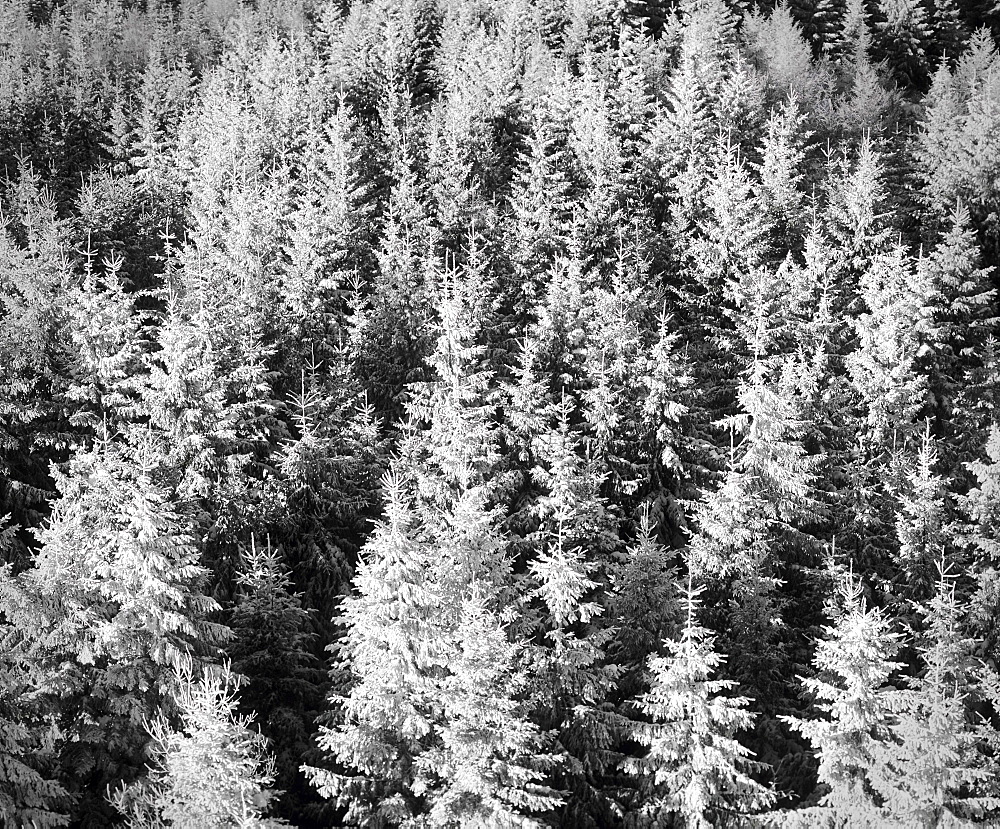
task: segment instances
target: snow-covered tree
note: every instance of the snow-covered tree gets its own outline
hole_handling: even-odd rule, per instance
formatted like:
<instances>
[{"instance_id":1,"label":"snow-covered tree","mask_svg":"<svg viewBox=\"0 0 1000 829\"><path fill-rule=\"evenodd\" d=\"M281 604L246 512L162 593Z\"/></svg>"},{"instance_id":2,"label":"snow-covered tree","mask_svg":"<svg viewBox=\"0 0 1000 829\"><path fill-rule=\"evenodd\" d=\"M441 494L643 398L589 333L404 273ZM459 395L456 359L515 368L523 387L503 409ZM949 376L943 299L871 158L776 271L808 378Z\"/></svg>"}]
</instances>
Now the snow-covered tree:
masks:
<instances>
[{"instance_id":1,"label":"snow-covered tree","mask_svg":"<svg viewBox=\"0 0 1000 829\"><path fill-rule=\"evenodd\" d=\"M626 771L644 779L645 803L641 810L653 826L669 822L698 829L707 829L772 805L777 795L750 776L761 767L736 737L738 732L751 728L754 718L748 699L726 694L737 684L730 680L712 678L725 659L716 650L714 636L697 621L701 591L690 577L681 602L686 617L677 640L665 640L669 655L649 658L650 690L637 697L637 705L651 722L635 726L632 739L647 749L643 756L625 761Z\"/></svg>"},{"instance_id":2,"label":"snow-covered tree","mask_svg":"<svg viewBox=\"0 0 1000 829\"><path fill-rule=\"evenodd\" d=\"M257 732L251 718L238 715L240 679L227 666L207 668L197 677L190 663L182 660L175 668L177 722L161 714L146 723L151 739L147 774L139 781L112 791L109 798L130 829L157 829L169 827L204 827L208 829L267 829L288 824L265 817L275 794L270 787L274 780L274 760L268 750L266 739Z\"/></svg>"},{"instance_id":3,"label":"snow-covered tree","mask_svg":"<svg viewBox=\"0 0 1000 829\"><path fill-rule=\"evenodd\" d=\"M904 595L925 599L930 596L934 582L934 568L946 553L947 535L947 514L944 496L944 481L934 471L937 461L937 454L928 423L914 467L907 477L908 486L902 497L896 520L896 530L899 543L899 570L906 583L902 587Z\"/></svg>"},{"instance_id":4,"label":"snow-covered tree","mask_svg":"<svg viewBox=\"0 0 1000 829\"><path fill-rule=\"evenodd\" d=\"M993 808L990 798L983 798L985 781L991 778L991 771L977 748L978 736L966 709L976 683L977 671L971 653L974 642L961 633L963 609L956 600L954 579L941 564L933 597L922 609L924 633L918 646L922 665L921 676L909 682L909 688L901 694L890 730L891 738L878 746L877 759L870 771L870 782L882 800L881 807L889 819L901 826L938 826L948 822L978 817Z\"/></svg>"},{"instance_id":5,"label":"snow-covered tree","mask_svg":"<svg viewBox=\"0 0 1000 829\"><path fill-rule=\"evenodd\" d=\"M884 817L868 786L869 774L877 762L884 744L890 737L900 692L887 683L902 665L894 660L899 648L899 636L891 630L892 622L879 608L866 608L861 581L848 574L841 583L839 601L833 625L824 627L824 638L818 642L813 662L816 674L802 680L805 691L812 698L819 717L812 719L788 717L789 725L811 742L819 760L818 780L828 788L815 809L815 819L821 821L829 819L859 826L878 826Z\"/></svg>"},{"instance_id":6,"label":"snow-covered tree","mask_svg":"<svg viewBox=\"0 0 1000 829\"><path fill-rule=\"evenodd\" d=\"M164 707L170 711L175 688L172 669L191 653L199 660L213 651L228 631L208 619L218 605L204 593L207 575L187 528L156 479L157 469L144 452L103 440L95 449L75 455L67 471L57 475L58 496L49 524L37 534L41 547L32 567L4 584L4 610L11 629L10 644L30 668L30 676L48 701L59 700L60 750L67 787L81 798L73 815L85 823L106 820L100 800L104 786L133 779L140 769L143 745L142 722Z\"/></svg>"}]
</instances>

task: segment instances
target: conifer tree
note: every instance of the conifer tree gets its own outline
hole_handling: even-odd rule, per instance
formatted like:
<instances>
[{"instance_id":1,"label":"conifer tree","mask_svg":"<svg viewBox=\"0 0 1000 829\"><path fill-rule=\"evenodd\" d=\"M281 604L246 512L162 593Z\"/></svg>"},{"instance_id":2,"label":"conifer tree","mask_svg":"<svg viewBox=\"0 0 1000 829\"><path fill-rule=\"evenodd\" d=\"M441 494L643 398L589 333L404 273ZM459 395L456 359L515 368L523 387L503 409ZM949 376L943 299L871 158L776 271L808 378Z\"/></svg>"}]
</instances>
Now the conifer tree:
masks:
<instances>
[{"instance_id":1,"label":"conifer tree","mask_svg":"<svg viewBox=\"0 0 1000 829\"><path fill-rule=\"evenodd\" d=\"M319 768L303 768L323 797L335 797L345 811L346 820L360 824L373 819L401 823L419 807L412 791L414 776L413 761L430 729L427 712L420 709L420 702L433 684L432 669L443 661L442 647L434 635L433 624L438 599L430 581L429 552L416 536L415 518L399 472L391 469L382 482L385 516L361 552L353 582L355 593L344 600L340 614L348 629L340 648L356 678L349 695L333 700L342 711L343 724L320 726L319 747L361 774L356 777L337 775Z\"/></svg>"},{"instance_id":2,"label":"conifer tree","mask_svg":"<svg viewBox=\"0 0 1000 829\"><path fill-rule=\"evenodd\" d=\"M33 827L41 829L67 825L69 801L66 792L54 778L56 729L54 712L45 710L44 700L32 686L30 676L9 646L0 667L0 800L0 818L5 824L18 829ZM0 526L0 548L11 544L13 526ZM0 636L7 646L17 633L8 624L0 629ZM2 577L9 580L9 572Z\"/></svg>"},{"instance_id":3,"label":"conifer tree","mask_svg":"<svg viewBox=\"0 0 1000 829\"><path fill-rule=\"evenodd\" d=\"M62 388L60 373L60 320L71 275L67 222L59 218L57 204L50 189L45 187L38 172L22 160L7 193L8 208L0 223L0 362L5 366L0 379L0 511L22 527L36 527L45 511L43 502L52 495L52 482L47 470L50 460L65 460L65 453L54 449L65 441L58 402ZM26 539L18 538L16 555L20 556Z\"/></svg>"},{"instance_id":4,"label":"conifer tree","mask_svg":"<svg viewBox=\"0 0 1000 829\"><path fill-rule=\"evenodd\" d=\"M917 329L926 313L928 289L901 248L897 247L889 253L877 256L862 276L858 290L865 309L858 314L854 324L859 347L846 358L849 374L858 396L864 421L860 433L861 444L871 457L877 457L914 431L914 420L924 401L925 381L916 370L919 345Z\"/></svg>"},{"instance_id":5,"label":"conifer tree","mask_svg":"<svg viewBox=\"0 0 1000 829\"><path fill-rule=\"evenodd\" d=\"M863 598L863 585L849 573L839 587L841 607L835 609L834 625L824 627L824 638L819 641L813 661L817 674L802 680L806 692L815 699L815 707L821 716L817 719L787 718L790 725L810 741L818 757L818 780L828 788L815 809L815 818L875 827L885 818L867 786L868 775L877 762L882 743L888 739L899 692L886 684L901 665L893 660L899 648L898 635L891 631L891 620L877 608L868 609Z\"/></svg>"},{"instance_id":6,"label":"conifer tree","mask_svg":"<svg viewBox=\"0 0 1000 829\"><path fill-rule=\"evenodd\" d=\"M384 481L387 516L361 552L352 595L344 601L342 615L348 629L341 648L355 683L346 694L335 696L334 723L321 729L320 747L349 769L346 775L315 768L307 770L322 796L338 798L350 822L366 825L440 819L448 826L473 821L505 821L553 807L558 799L541 783L540 737L518 695L523 670L502 609L511 601L509 564L489 501L496 450L487 397L489 374L481 368L481 347L475 343L484 318L476 313L475 288L458 272L448 272L440 282L438 342L430 363L437 378L415 388L401 458ZM475 680L482 670L494 671L494 687L481 689ZM450 779L460 765L465 775Z\"/></svg>"},{"instance_id":7,"label":"conifer tree","mask_svg":"<svg viewBox=\"0 0 1000 829\"><path fill-rule=\"evenodd\" d=\"M209 669L197 679L190 663L181 662L175 669L176 701L180 722L179 728L162 713L147 724L151 738L149 772L140 780L112 791L110 799L130 829L201 826L207 829L267 829L288 824L264 817L273 798L274 760L267 751L267 741L253 727L251 718L239 716L237 695L241 682L227 667Z\"/></svg>"},{"instance_id":8,"label":"conifer tree","mask_svg":"<svg viewBox=\"0 0 1000 829\"><path fill-rule=\"evenodd\" d=\"M68 788L80 797L73 816L84 825L99 825L108 818L100 800L105 785L131 781L139 771L144 740L138 729L164 705L169 712L174 688L171 669L190 653L200 660L212 652L228 632L207 618L218 606L203 592L207 574L185 526L154 477L157 469L143 450L134 451L105 439L93 450L75 455L67 472L57 475L58 496L50 523L38 535L41 548L32 568L3 584L5 608L12 631L11 645L30 666L32 679L49 700L62 699L59 709L61 763Z\"/></svg>"},{"instance_id":9,"label":"conifer tree","mask_svg":"<svg viewBox=\"0 0 1000 829\"><path fill-rule=\"evenodd\" d=\"M377 412L398 417L402 411L402 394L407 385L422 378L424 360L433 349L432 339L425 335L429 328L432 300L427 272L433 269L429 259L432 255L431 228L420 190L420 183L413 169L414 149L408 134L396 125L396 111L402 107L404 119L406 110L397 103L395 108L389 107L383 117L392 180L379 247L376 251L377 270L355 334L359 341L354 357L358 375L365 378L366 386Z\"/></svg>"},{"instance_id":10,"label":"conifer tree","mask_svg":"<svg viewBox=\"0 0 1000 829\"><path fill-rule=\"evenodd\" d=\"M933 471L938 459L928 423L914 467L908 475L908 490L902 497L896 521L896 528L899 541L899 571L906 584L901 586L903 595L924 600L929 597L934 583L934 567L945 556L947 543L946 510L943 480Z\"/></svg>"},{"instance_id":11,"label":"conifer tree","mask_svg":"<svg viewBox=\"0 0 1000 829\"><path fill-rule=\"evenodd\" d=\"M551 774L553 788L567 792L567 802L556 818L559 825L599 826L613 819L617 805L607 780L624 726L609 703L617 669L605 664L605 648L611 635L598 621L606 609L598 597L608 580L609 560L618 543L614 515L598 492L603 477L598 466L579 455L579 443L568 423L575 407L566 395L555 408L559 422L536 437L536 453L541 465L531 471L541 489L533 508L538 528L527 537L533 552L528 565L532 591L542 607L528 609L529 618L537 612L532 632L538 646L530 653L532 681L530 692L535 718L546 732L551 732L564 763Z\"/></svg>"},{"instance_id":12,"label":"conifer tree","mask_svg":"<svg viewBox=\"0 0 1000 829\"><path fill-rule=\"evenodd\" d=\"M906 86L921 88L928 80L928 49L931 38L931 23L923 4L909 0L880 0L875 25L875 44L876 54L885 58L897 80Z\"/></svg>"},{"instance_id":13,"label":"conifer tree","mask_svg":"<svg viewBox=\"0 0 1000 829\"><path fill-rule=\"evenodd\" d=\"M272 457L278 474L265 485L265 502L271 505L266 521L276 545L280 545L306 607L317 611L311 624L323 639L328 637L337 599L350 581L352 561L366 534L366 520L378 510L378 481L386 466L384 427L351 371L349 346L337 349L323 365L309 364L308 371L300 369L298 389L291 395L285 409L291 421L291 436L277 447Z\"/></svg>"},{"instance_id":14,"label":"conifer tree","mask_svg":"<svg viewBox=\"0 0 1000 829\"><path fill-rule=\"evenodd\" d=\"M658 542L651 520L651 510L647 507L641 517L637 537L626 551L625 559L611 569L611 595L608 601L608 617L618 621L617 627L606 648L608 661L619 666L621 672L616 681L617 691L622 698L630 699L638 695L645 675L645 661L650 654L661 653L663 640L673 639L680 617L676 579L677 573L673 553Z\"/></svg>"},{"instance_id":15,"label":"conifer tree","mask_svg":"<svg viewBox=\"0 0 1000 829\"><path fill-rule=\"evenodd\" d=\"M924 633L919 647L922 665L921 674L902 695L899 710L890 728L892 737L882 745L871 775L872 785L882 799L882 810L902 826L936 826L951 820L978 817L991 808L981 795L990 772L977 748L977 733L967 720L966 705L976 682L975 666L970 654L973 641L963 637L961 629L962 608L956 599L954 579L939 562L939 576L932 598L922 609Z\"/></svg>"},{"instance_id":16,"label":"conifer tree","mask_svg":"<svg viewBox=\"0 0 1000 829\"><path fill-rule=\"evenodd\" d=\"M963 541L971 550L974 561L971 574L976 580L976 586L970 601L969 620L972 631L983 640L988 654L994 654L1000 642L1000 631L997 627L997 609L1000 605L1000 512L997 507L1000 490L1000 430L993 425L985 449L985 459L967 464L977 483L961 500L962 511L967 518Z\"/></svg>"},{"instance_id":17,"label":"conifer tree","mask_svg":"<svg viewBox=\"0 0 1000 829\"><path fill-rule=\"evenodd\" d=\"M520 301L530 305L542 298L544 288L537 283L539 275L555 262L558 256L568 251L571 214L570 182L567 177L567 150L561 146L553 125L540 113L531 124L525 151L522 155L511 185L513 263L524 293Z\"/></svg>"},{"instance_id":18,"label":"conifer tree","mask_svg":"<svg viewBox=\"0 0 1000 829\"><path fill-rule=\"evenodd\" d=\"M92 256L88 251L82 284L70 293L67 310L68 337L72 350L69 373L70 380L66 395L77 408L70 419L77 425L84 425L94 429L100 424L114 427L135 417L138 406L137 376L140 372L142 349L140 329L141 323L133 296L125 291L119 272L122 260L118 258L104 262L105 275L100 278L94 272Z\"/></svg>"},{"instance_id":19,"label":"conifer tree","mask_svg":"<svg viewBox=\"0 0 1000 829\"><path fill-rule=\"evenodd\" d=\"M980 257L967 209L959 205L951 217L951 226L930 255L919 260L917 266L931 294L926 301L930 311L921 337L922 346L918 367L928 376L928 391L933 397L933 411L939 420L939 429L946 430L946 451L967 460L971 449L966 432L977 433L986 427L974 413L965 409L962 398L969 393L967 387L977 369L984 367L985 345L995 332L996 318L989 306L994 293L989 281L991 269L980 267Z\"/></svg>"},{"instance_id":20,"label":"conifer tree","mask_svg":"<svg viewBox=\"0 0 1000 829\"><path fill-rule=\"evenodd\" d=\"M725 695L737 684L730 680L710 678L725 660L715 649L713 635L697 621L702 588L696 588L690 575L682 603L685 619L677 641L664 641L670 655L650 657L651 689L638 697L637 705L652 722L635 726L633 738L648 750L642 757L626 761L626 771L647 781L648 795L641 811L651 826L671 821L700 829L723 824L735 817L770 806L776 795L749 776L761 765L750 759L750 752L735 738L736 732L750 728L754 718L746 698Z\"/></svg>"},{"instance_id":21,"label":"conifer tree","mask_svg":"<svg viewBox=\"0 0 1000 829\"><path fill-rule=\"evenodd\" d=\"M226 650L232 662L232 669L246 679L239 693L239 711L255 719L263 736L269 740L274 757L274 787L283 793L273 812L288 814L302 809L302 801L309 799L310 790L304 786L297 767L309 752L313 720L322 706L323 679L319 662L311 651L310 614L303 608L300 595L294 592L290 575L280 557L280 551L267 548L258 551L253 542L239 577L237 599L228 619L233 636Z\"/></svg>"}]
</instances>

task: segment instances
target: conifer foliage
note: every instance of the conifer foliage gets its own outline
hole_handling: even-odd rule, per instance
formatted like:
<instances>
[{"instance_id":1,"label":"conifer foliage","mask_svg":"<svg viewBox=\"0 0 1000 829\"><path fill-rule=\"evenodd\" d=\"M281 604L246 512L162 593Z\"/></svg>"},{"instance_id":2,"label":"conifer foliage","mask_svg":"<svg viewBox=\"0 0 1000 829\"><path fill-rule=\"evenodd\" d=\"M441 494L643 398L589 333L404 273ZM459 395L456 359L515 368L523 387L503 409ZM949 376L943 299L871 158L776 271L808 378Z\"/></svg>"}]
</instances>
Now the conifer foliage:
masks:
<instances>
[{"instance_id":1,"label":"conifer foliage","mask_svg":"<svg viewBox=\"0 0 1000 829\"><path fill-rule=\"evenodd\" d=\"M1000 820L1000 417L1000 282L1000 17L990 0L264 0L14 0L0 5L0 824L21 827L214 826L522 827L620 829L648 826L990 825Z\"/></svg>"}]
</instances>

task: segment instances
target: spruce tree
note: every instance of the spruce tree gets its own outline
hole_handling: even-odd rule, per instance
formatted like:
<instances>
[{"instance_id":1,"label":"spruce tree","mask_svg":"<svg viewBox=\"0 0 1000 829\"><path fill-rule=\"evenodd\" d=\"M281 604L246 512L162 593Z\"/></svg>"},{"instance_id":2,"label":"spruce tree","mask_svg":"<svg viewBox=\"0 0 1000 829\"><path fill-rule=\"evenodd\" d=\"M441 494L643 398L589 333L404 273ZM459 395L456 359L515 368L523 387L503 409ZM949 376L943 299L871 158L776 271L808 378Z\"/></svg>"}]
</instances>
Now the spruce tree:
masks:
<instances>
[{"instance_id":1,"label":"spruce tree","mask_svg":"<svg viewBox=\"0 0 1000 829\"><path fill-rule=\"evenodd\" d=\"M967 387L977 371L984 367L985 346L995 332L997 321L990 305L994 292L990 283L991 268L981 267L979 250L966 208L960 204L951 216L950 227L929 255L920 259L917 266L930 293L927 302L929 312L921 336L922 346L918 362L920 370L928 377L928 390L932 397L932 412L940 419L936 424L945 434L945 451L956 459L970 460L972 450L967 432L978 433L987 426L977 414L963 405L970 391Z\"/></svg>"},{"instance_id":2,"label":"spruce tree","mask_svg":"<svg viewBox=\"0 0 1000 829\"><path fill-rule=\"evenodd\" d=\"M238 715L240 679L226 666L208 669L197 678L190 663L182 661L175 669L176 701L180 727L162 713L147 724L151 741L147 774L139 781L112 791L109 798L130 829L149 829L153 827L205 827L209 829L267 829L288 824L265 817L275 794L270 788L274 780L274 760L268 752L266 739L254 729L252 719Z\"/></svg>"},{"instance_id":3,"label":"spruce tree","mask_svg":"<svg viewBox=\"0 0 1000 829\"><path fill-rule=\"evenodd\" d=\"M924 631L918 646L922 664L920 676L910 681L908 691L903 691L894 722L890 725L891 739L882 744L871 774L871 783L882 799L882 810L901 826L938 826L945 822L978 817L992 808L991 799L981 797L991 773L977 747L978 736L966 713L967 702L974 693L977 673L971 654L973 642L961 633L963 609L956 600L954 579L939 562L939 577L930 601L920 609Z\"/></svg>"},{"instance_id":4,"label":"spruce tree","mask_svg":"<svg viewBox=\"0 0 1000 829\"><path fill-rule=\"evenodd\" d=\"M324 680L319 661L313 653L310 613L302 607L301 596L294 591L290 575L277 549L257 549L253 541L238 579L238 592L228 620L233 636L226 649L234 672L246 679L239 692L239 711L248 716L253 716L262 735L269 741L274 757L274 787L283 793L273 812L284 815L300 812L312 793L300 776L298 766L310 752L313 722L322 706Z\"/></svg>"},{"instance_id":5,"label":"spruce tree","mask_svg":"<svg viewBox=\"0 0 1000 829\"><path fill-rule=\"evenodd\" d=\"M541 490L532 508L538 528L526 538L532 547L528 567L530 588L537 605L527 608L528 622L536 646L530 653L532 681L530 692L536 721L552 736L563 761L550 775L552 787L567 792L565 806L554 819L559 825L600 826L613 820L618 804L608 776L622 736L622 724L609 700L615 684L616 669L606 664L605 649L611 634L599 622L606 609L599 598L608 580L609 559L618 545L615 516L599 493L603 477L600 466L579 455L580 444L569 425L574 406L566 395L556 407L559 422L536 435L536 452L540 465L531 472Z\"/></svg>"},{"instance_id":6,"label":"spruce tree","mask_svg":"<svg viewBox=\"0 0 1000 829\"><path fill-rule=\"evenodd\" d=\"M877 763L882 744L890 738L899 692L887 683L901 665L893 660L899 648L899 636L891 631L891 621L882 610L865 606L862 583L850 574L839 585L841 607L834 607L834 625L824 627L824 638L818 642L813 662L817 674L801 680L820 717L813 719L787 717L788 723L811 743L819 761L818 780L828 788L815 809L815 820L829 820L863 826L878 826L885 816L868 788L868 774Z\"/></svg>"},{"instance_id":7,"label":"spruce tree","mask_svg":"<svg viewBox=\"0 0 1000 829\"><path fill-rule=\"evenodd\" d=\"M977 483L961 500L962 510L967 519L962 540L974 560L971 574L977 582L970 601L969 621L971 630L984 641L986 653L992 656L1000 644L1000 631L997 627L997 609L1000 605L1000 512L997 508L1000 496L1000 429L993 425L985 449L985 459L967 464Z\"/></svg>"},{"instance_id":8,"label":"spruce tree","mask_svg":"<svg viewBox=\"0 0 1000 829\"><path fill-rule=\"evenodd\" d=\"M881 0L875 22L875 52L878 57L884 57L898 82L906 86L922 88L928 78L929 49L931 38L931 21L923 4L909 0Z\"/></svg>"},{"instance_id":9,"label":"spruce tree","mask_svg":"<svg viewBox=\"0 0 1000 829\"><path fill-rule=\"evenodd\" d=\"M320 729L320 747L348 769L344 775L312 767L308 773L323 796L337 798L351 823L383 825L439 818L447 825L508 820L515 814L523 818L556 804L554 793L536 783L546 762L537 729L531 725L518 690L523 682L517 644L502 609L512 600L509 563L490 498L496 450L488 400L490 374L484 370L477 335L484 320L476 313L475 288L460 270L441 275L437 347L429 362L436 378L414 388L401 457L386 480L386 519L362 550L351 596L344 600L342 615L347 631L340 648L354 683L346 693L335 695L333 723ZM483 690L475 679L484 670L496 671L495 687ZM451 779L460 765L465 775Z\"/></svg>"},{"instance_id":10,"label":"spruce tree","mask_svg":"<svg viewBox=\"0 0 1000 829\"><path fill-rule=\"evenodd\" d=\"M20 829L57 827L68 824L67 810L70 804L66 791L56 780L55 767L57 759L55 740L58 733L54 711L47 710L46 700L32 685L31 676L11 645L17 638L16 630L9 624L0 629L0 636L5 645L5 657L0 663L0 757L0 819L7 825ZM13 526L0 525L0 549L12 544ZM5 583L0 589L0 599L5 592L10 575L8 566L1 577Z\"/></svg>"},{"instance_id":11,"label":"spruce tree","mask_svg":"<svg viewBox=\"0 0 1000 829\"><path fill-rule=\"evenodd\" d=\"M67 789L79 798L72 816L84 826L101 825L110 818L101 797L105 786L133 780L140 770L143 746L142 723L162 708L170 712L175 689L172 668L190 653L200 660L211 654L228 632L208 618L218 605L204 593L206 576L187 528L156 479L156 467L144 453L104 440L93 450L76 454L66 472L57 474L58 497L49 524L37 534L41 549L32 567L4 584L5 610L11 628L9 644L30 669L30 676L50 705L58 701L60 763Z\"/></svg>"},{"instance_id":12,"label":"spruce tree","mask_svg":"<svg viewBox=\"0 0 1000 829\"><path fill-rule=\"evenodd\" d=\"M677 641L664 641L670 655L649 657L650 690L637 697L637 706L652 722L635 726L633 739L648 750L643 756L625 762L628 773L643 777L646 802L642 808L643 818L654 826L669 821L700 829L724 824L734 818L770 806L776 795L749 776L761 766L750 758L751 753L736 738L736 732L750 728L754 718L746 698L726 695L737 683L727 680L710 678L725 660L715 649L713 635L697 621L700 592L690 576L682 602L685 619Z\"/></svg>"},{"instance_id":13,"label":"spruce tree","mask_svg":"<svg viewBox=\"0 0 1000 829\"><path fill-rule=\"evenodd\" d=\"M946 555L947 535L947 514L943 479L933 471L938 459L928 423L914 467L907 476L908 490L902 495L896 522L896 529L899 542L899 571L902 579L901 592L907 597L925 600L930 596L934 583L934 566Z\"/></svg>"}]
</instances>

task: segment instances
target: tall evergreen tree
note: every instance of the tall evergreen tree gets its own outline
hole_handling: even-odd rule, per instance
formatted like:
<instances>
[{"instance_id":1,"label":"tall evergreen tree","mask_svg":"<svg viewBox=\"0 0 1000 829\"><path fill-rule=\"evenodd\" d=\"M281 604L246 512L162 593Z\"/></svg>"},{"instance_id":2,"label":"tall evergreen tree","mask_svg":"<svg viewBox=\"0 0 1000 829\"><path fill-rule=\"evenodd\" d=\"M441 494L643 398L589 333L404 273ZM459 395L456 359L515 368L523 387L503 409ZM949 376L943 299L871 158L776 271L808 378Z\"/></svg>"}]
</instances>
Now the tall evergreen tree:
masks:
<instances>
[{"instance_id":1,"label":"tall evergreen tree","mask_svg":"<svg viewBox=\"0 0 1000 829\"><path fill-rule=\"evenodd\" d=\"M697 622L700 588L695 588L690 575L682 603L686 618L677 641L665 641L670 655L650 658L651 689L638 697L637 705L653 722L636 726L632 737L648 750L642 757L625 762L630 773L647 779L648 794L641 813L651 826L671 821L700 829L723 824L737 816L765 808L773 803L776 795L749 776L761 765L749 759L750 752L735 737L736 732L750 728L753 721L748 699L724 694L737 684L731 680L709 679L724 660L714 647L714 637Z\"/></svg>"},{"instance_id":2,"label":"tall evergreen tree","mask_svg":"<svg viewBox=\"0 0 1000 829\"><path fill-rule=\"evenodd\" d=\"M898 635L891 631L891 621L877 608L866 608L863 596L863 585L850 574L841 582L839 600L843 606L835 608L834 625L824 627L824 638L818 644L813 662L817 675L803 679L803 685L821 716L816 719L788 718L790 725L809 740L819 757L818 778L828 789L815 808L815 820L830 820L862 826L878 826L885 816L868 788L868 775L877 763L882 744L888 739L899 692L886 683L901 665L893 660L899 648Z\"/></svg>"},{"instance_id":3,"label":"tall evergreen tree","mask_svg":"<svg viewBox=\"0 0 1000 829\"><path fill-rule=\"evenodd\" d=\"M980 817L993 809L990 799L981 797L991 771L977 749L977 733L967 718L966 706L976 680L975 666L970 654L973 642L961 634L962 607L956 601L954 580L942 565L932 598L922 609L925 631L918 649L923 663L921 674L902 695L901 705L890 728L892 737L882 747L871 776L872 785L882 799L882 810L901 826L935 826L947 821Z\"/></svg>"},{"instance_id":4,"label":"tall evergreen tree","mask_svg":"<svg viewBox=\"0 0 1000 829\"><path fill-rule=\"evenodd\" d=\"M177 704L180 720L179 728L162 714L147 725L152 741L148 774L139 781L112 791L110 799L130 828L201 826L211 829L267 829L288 824L264 817L275 794L269 788L274 779L274 760L268 753L265 739L252 728L252 721L237 714L239 682L227 666L195 679L190 663L181 662L176 668Z\"/></svg>"},{"instance_id":5,"label":"tall evergreen tree","mask_svg":"<svg viewBox=\"0 0 1000 829\"><path fill-rule=\"evenodd\" d=\"M50 523L38 534L41 548L32 568L3 583L5 610L12 632L10 644L30 667L33 681L59 711L61 767L67 787L79 798L72 816L84 826L101 825L109 819L102 793L106 785L133 780L141 768L143 718L151 718L163 707L170 712L175 688L171 669L190 653L203 660L228 633L208 617L218 607L204 592L207 575L186 527L156 480L156 467L143 452L104 440L93 450L75 455L67 472L56 476L59 493Z\"/></svg>"}]
</instances>

